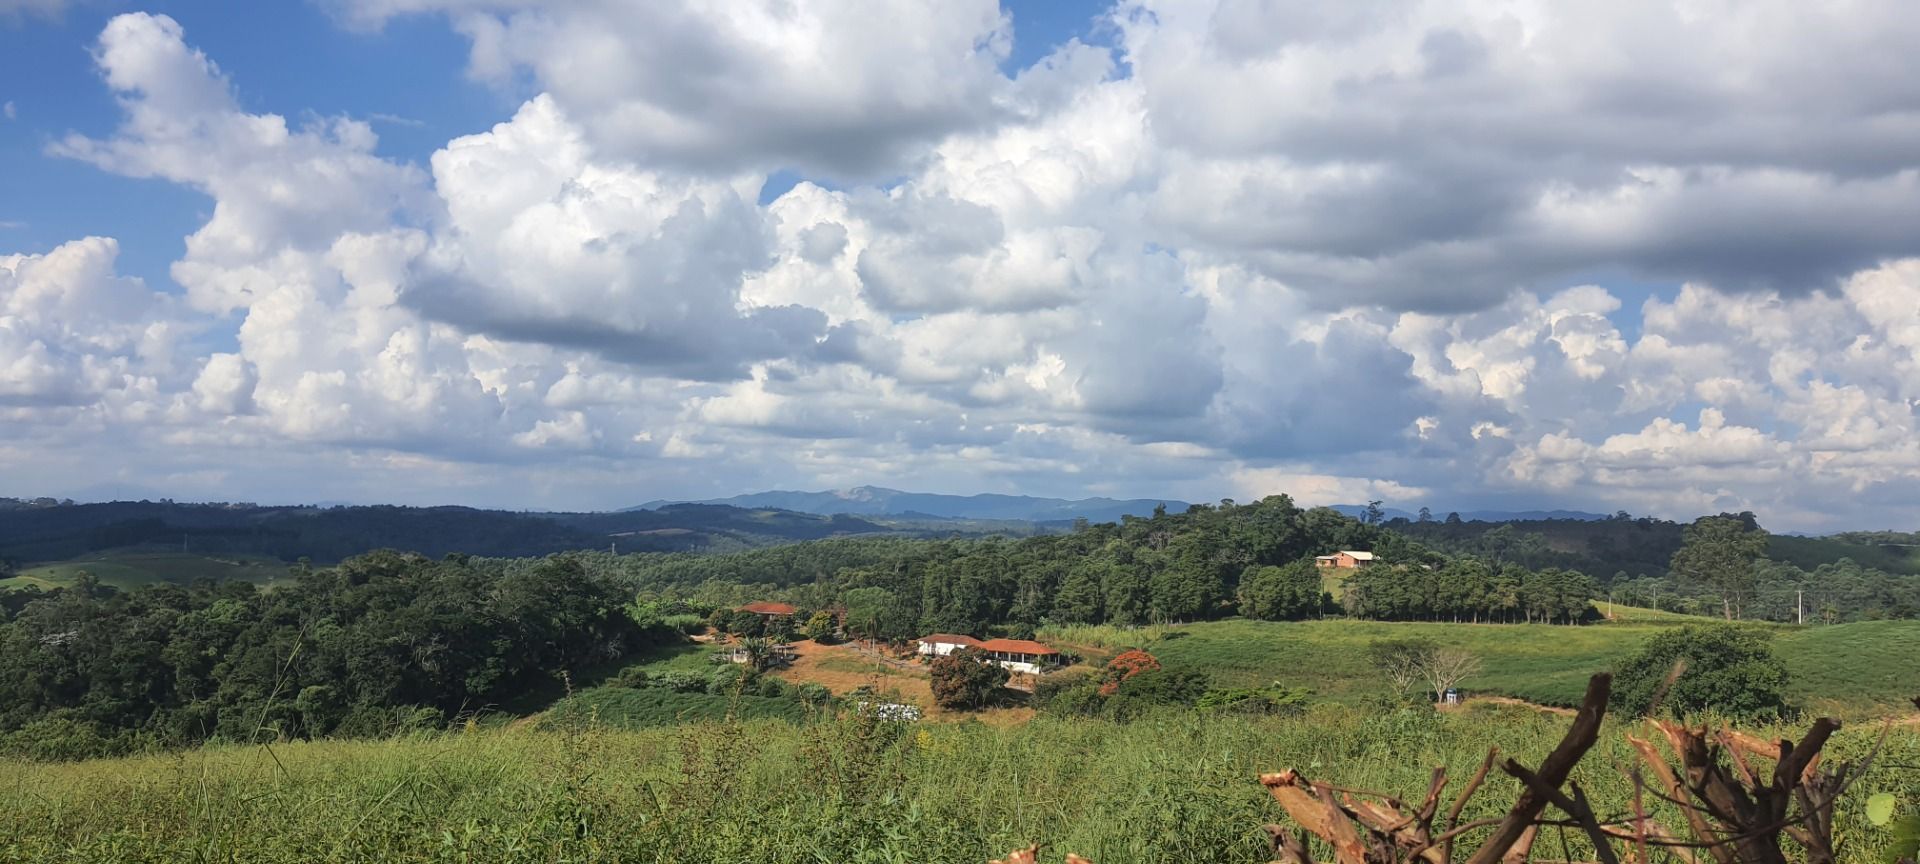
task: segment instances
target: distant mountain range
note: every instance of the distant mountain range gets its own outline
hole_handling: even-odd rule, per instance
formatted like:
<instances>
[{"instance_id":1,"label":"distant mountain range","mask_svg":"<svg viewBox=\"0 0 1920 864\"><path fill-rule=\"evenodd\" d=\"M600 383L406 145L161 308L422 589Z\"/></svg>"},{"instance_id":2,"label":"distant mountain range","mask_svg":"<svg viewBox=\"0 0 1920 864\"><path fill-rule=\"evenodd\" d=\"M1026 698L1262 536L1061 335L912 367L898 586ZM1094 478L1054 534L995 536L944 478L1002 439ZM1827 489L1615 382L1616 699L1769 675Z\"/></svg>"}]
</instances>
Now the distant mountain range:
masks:
<instances>
[{"instance_id":1,"label":"distant mountain range","mask_svg":"<svg viewBox=\"0 0 1920 864\"><path fill-rule=\"evenodd\" d=\"M1477 510L1458 512L1463 521L1495 522L1557 520L1596 521L1609 518L1607 514L1568 510L1537 510L1515 511ZM1333 510L1358 519L1367 510L1364 505L1332 505ZM1394 508L1383 508L1384 517L1389 520L1396 518L1417 519L1417 513ZM1434 511L1430 514L1436 520L1443 520L1450 511Z\"/></svg>"},{"instance_id":2,"label":"distant mountain range","mask_svg":"<svg viewBox=\"0 0 1920 864\"><path fill-rule=\"evenodd\" d=\"M1169 512L1182 512L1190 505L1173 499L1115 499L1100 497L1075 500L998 494L954 495L909 492L873 486L862 486L849 489L812 492L800 491L769 491L701 501L656 500L629 509L635 511L655 510L668 505L692 503L722 505L753 509L771 508L821 515L849 515L879 517L997 520L1036 522L1059 522L1082 518L1095 522L1116 522L1124 515L1150 517L1156 507L1164 505Z\"/></svg>"}]
</instances>

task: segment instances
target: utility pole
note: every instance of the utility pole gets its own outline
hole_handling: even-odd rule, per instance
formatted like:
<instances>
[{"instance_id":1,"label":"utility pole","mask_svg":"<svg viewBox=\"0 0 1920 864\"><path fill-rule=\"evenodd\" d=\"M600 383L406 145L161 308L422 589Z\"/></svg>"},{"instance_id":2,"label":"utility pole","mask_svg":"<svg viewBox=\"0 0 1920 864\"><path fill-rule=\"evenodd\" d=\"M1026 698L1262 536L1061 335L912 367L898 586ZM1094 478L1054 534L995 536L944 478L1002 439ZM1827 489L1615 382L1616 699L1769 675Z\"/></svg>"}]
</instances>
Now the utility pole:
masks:
<instances>
[{"instance_id":1,"label":"utility pole","mask_svg":"<svg viewBox=\"0 0 1920 864\"><path fill-rule=\"evenodd\" d=\"M1803 589L1796 587L1796 623L1804 626Z\"/></svg>"}]
</instances>

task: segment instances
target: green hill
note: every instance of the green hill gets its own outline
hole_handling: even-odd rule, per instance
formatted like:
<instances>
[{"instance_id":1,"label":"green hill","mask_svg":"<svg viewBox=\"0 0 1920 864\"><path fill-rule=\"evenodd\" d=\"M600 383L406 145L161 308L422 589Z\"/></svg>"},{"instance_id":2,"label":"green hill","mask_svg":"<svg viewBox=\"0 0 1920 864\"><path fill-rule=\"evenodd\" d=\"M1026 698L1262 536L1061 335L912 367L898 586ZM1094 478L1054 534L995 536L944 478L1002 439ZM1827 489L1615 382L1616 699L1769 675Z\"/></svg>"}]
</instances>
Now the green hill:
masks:
<instances>
[{"instance_id":1,"label":"green hill","mask_svg":"<svg viewBox=\"0 0 1920 864\"><path fill-rule=\"evenodd\" d=\"M1810 570L1846 557L1865 567L1904 575L1920 575L1920 547L1856 542L1838 537L1803 537L1775 535L1769 537L1767 557Z\"/></svg>"},{"instance_id":2,"label":"green hill","mask_svg":"<svg viewBox=\"0 0 1920 864\"><path fill-rule=\"evenodd\" d=\"M1531 568L1558 567L1575 569L1605 581L1618 572L1634 576L1664 575L1674 552L1681 547L1683 524L1658 518L1588 520L1560 519L1502 521L1422 522L1396 519L1381 523L1387 528L1443 552L1477 555L1518 562ZM1766 557L1807 570L1848 558L1865 567L1903 575L1920 575L1920 546L1897 544L1859 533L1820 537L1770 535Z\"/></svg>"},{"instance_id":3,"label":"green hill","mask_svg":"<svg viewBox=\"0 0 1920 864\"><path fill-rule=\"evenodd\" d=\"M0 580L0 588L36 586L45 589L72 585L84 571L108 586L125 589L158 582L186 584L203 577L217 581L240 580L266 585L287 577L288 565L284 562L258 556L208 556L135 547L92 552L71 560L25 568L12 578Z\"/></svg>"}]
</instances>

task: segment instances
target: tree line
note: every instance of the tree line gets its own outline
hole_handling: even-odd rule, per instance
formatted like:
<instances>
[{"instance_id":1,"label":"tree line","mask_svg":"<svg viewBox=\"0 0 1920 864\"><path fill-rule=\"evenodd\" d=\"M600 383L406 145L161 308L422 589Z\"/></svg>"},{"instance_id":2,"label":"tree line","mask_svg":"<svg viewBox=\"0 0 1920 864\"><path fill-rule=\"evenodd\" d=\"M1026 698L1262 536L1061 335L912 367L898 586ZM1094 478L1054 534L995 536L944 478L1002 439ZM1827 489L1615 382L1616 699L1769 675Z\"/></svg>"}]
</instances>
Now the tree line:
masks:
<instances>
[{"instance_id":1,"label":"tree line","mask_svg":"<svg viewBox=\"0 0 1920 864\"><path fill-rule=\"evenodd\" d=\"M385 551L352 558L337 567L301 571L291 584L268 592L244 582L150 585L122 593L87 581L71 589L4 592L6 621L0 624L0 750L57 755L83 755L207 741L380 734L412 726L440 728L453 717L557 685L553 673L619 657L646 646L684 638L647 609L631 605L631 591L560 555L505 574L458 556L439 560Z\"/></svg>"},{"instance_id":2,"label":"tree line","mask_svg":"<svg viewBox=\"0 0 1920 864\"><path fill-rule=\"evenodd\" d=\"M643 599L723 608L757 600L784 600L807 610L844 608L847 629L860 639L905 640L929 632L1028 632L1047 624L1144 624L1202 620L1234 615L1281 621L1338 613L1386 620L1579 621L1596 590L1590 579L1566 570L1535 571L1435 553L1402 535L1325 508L1300 508L1284 494L1249 503L1224 502L1103 524L1079 524L1070 533L1022 538L920 540L871 538L825 540L724 555L581 555L588 568L628 584ZM1348 573L1346 606L1337 605L1311 558L1341 549L1373 551L1375 565ZM522 560L495 563L508 571L530 565Z\"/></svg>"}]
</instances>

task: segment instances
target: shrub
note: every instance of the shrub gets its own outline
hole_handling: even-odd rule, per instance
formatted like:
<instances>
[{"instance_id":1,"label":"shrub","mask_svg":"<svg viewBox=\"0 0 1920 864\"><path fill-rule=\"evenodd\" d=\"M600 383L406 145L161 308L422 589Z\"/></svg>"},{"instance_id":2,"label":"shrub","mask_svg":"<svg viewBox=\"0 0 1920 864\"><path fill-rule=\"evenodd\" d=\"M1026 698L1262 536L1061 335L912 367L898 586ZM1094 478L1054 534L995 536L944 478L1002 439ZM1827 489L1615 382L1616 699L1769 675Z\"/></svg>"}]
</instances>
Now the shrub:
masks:
<instances>
[{"instance_id":1,"label":"shrub","mask_svg":"<svg viewBox=\"0 0 1920 864\"><path fill-rule=\"evenodd\" d=\"M725 696L733 694L737 691L752 694L756 691L758 674L743 665L730 664L717 671L709 681L706 689L709 694Z\"/></svg>"},{"instance_id":2,"label":"shrub","mask_svg":"<svg viewBox=\"0 0 1920 864\"><path fill-rule=\"evenodd\" d=\"M1153 669L1136 673L1121 681L1116 692L1106 700L1105 710L1116 719L1129 719L1162 707L1192 707L1210 688L1208 678L1202 673L1190 670Z\"/></svg>"},{"instance_id":3,"label":"shrub","mask_svg":"<svg viewBox=\"0 0 1920 864\"><path fill-rule=\"evenodd\" d=\"M705 616L694 614L669 614L663 620L665 625L678 631L687 636L696 636L708 631L708 622Z\"/></svg>"},{"instance_id":4,"label":"shrub","mask_svg":"<svg viewBox=\"0 0 1920 864\"><path fill-rule=\"evenodd\" d=\"M1766 631L1734 625L1686 626L1661 633L1650 640L1641 651L1623 663L1617 672L1612 696L1616 707L1635 716L1656 710L1676 716L1703 711L1712 711L1746 720L1772 719L1791 713L1784 696L1787 669L1772 652ZM1682 673L1662 697L1660 693L1676 664L1684 664Z\"/></svg>"},{"instance_id":5,"label":"shrub","mask_svg":"<svg viewBox=\"0 0 1920 864\"><path fill-rule=\"evenodd\" d=\"M817 643L826 644L831 644L836 640L837 622L831 613L824 611L818 611L808 618L803 628L803 634Z\"/></svg>"},{"instance_id":6,"label":"shrub","mask_svg":"<svg viewBox=\"0 0 1920 864\"><path fill-rule=\"evenodd\" d=\"M1121 653L1110 660L1104 668L1102 676L1103 682L1099 691L1102 696L1113 696L1123 682L1141 673L1161 669L1161 664L1151 653L1136 649Z\"/></svg>"},{"instance_id":7,"label":"shrub","mask_svg":"<svg viewBox=\"0 0 1920 864\"><path fill-rule=\"evenodd\" d=\"M676 692L685 693L705 692L711 680L710 676L704 676L686 672L675 672L669 671L651 677L654 684Z\"/></svg>"},{"instance_id":8,"label":"shrub","mask_svg":"<svg viewBox=\"0 0 1920 864\"><path fill-rule=\"evenodd\" d=\"M1296 715L1304 712L1309 691L1299 688L1289 688L1276 683L1264 688L1239 688L1209 690L1196 702L1196 707L1204 711L1259 715Z\"/></svg>"},{"instance_id":9,"label":"shrub","mask_svg":"<svg viewBox=\"0 0 1920 864\"><path fill-rule=\"evenodd\" d=\"M972 648L966 648L932 661L930 672L932 694L937 705L947 708L976 708L984 706L1009 679L1009 671L990 661L984 653Z\"/></svg>"},{"instance_id":10,"label":"shrub","mask_svg":"<svg viewBox=\"0 0 1920 864\"><path fill-rule=\"evenodd\" d=\"M801 701L813 706L824 706L832 701L832 692L824 686L817 683L805 683L795 688L794 695Z\"/></svg>"},{"instance_id":11,"label":"shrub","mask_svg":"<svg viewBox=\"0 0 1920 864\"><path fill-rule=\"evenodd\" d=\"M1033 692L1033 704L1043 708L1063 694L1080 689L1091 689L1096 686L1095 673L1090 670L1075 668L1061 671L1042 676L1035 684Z\"/></svg>"},{"instance_id":12,"label":"shrub","mask_svg":"<svg viewBox=\"0 0 1920 864\"><path fill-rule=\"evenodd\" d=\"M102 736L96 725L73 717L56 714L31 721L15 731L0 736L0 755L31 761L66 761L108 755L112 749L110 742Z\"/></svg>"},{"instance_id":13,"label":"shrub","mask_svg":"<svg viewBox=\"0 0 1920 864\"><path fill-rule=\"evenodd\" d=\"M754 695L771 698L785 698L793 695L789 684L776 676L768 675L757 676L757 682L750 692Z\"/></svg>"},{"instance_id":14,"label":"shrub","mask_svg":"<svg viewBox=\"0 0 1920 864\"><path fill-rule=\"evenodd\" d=\"M655 683L642 666L636 665L624 668L607 682L608 686L632 689L649 686Z\"/></svg>"}]
</instances>

